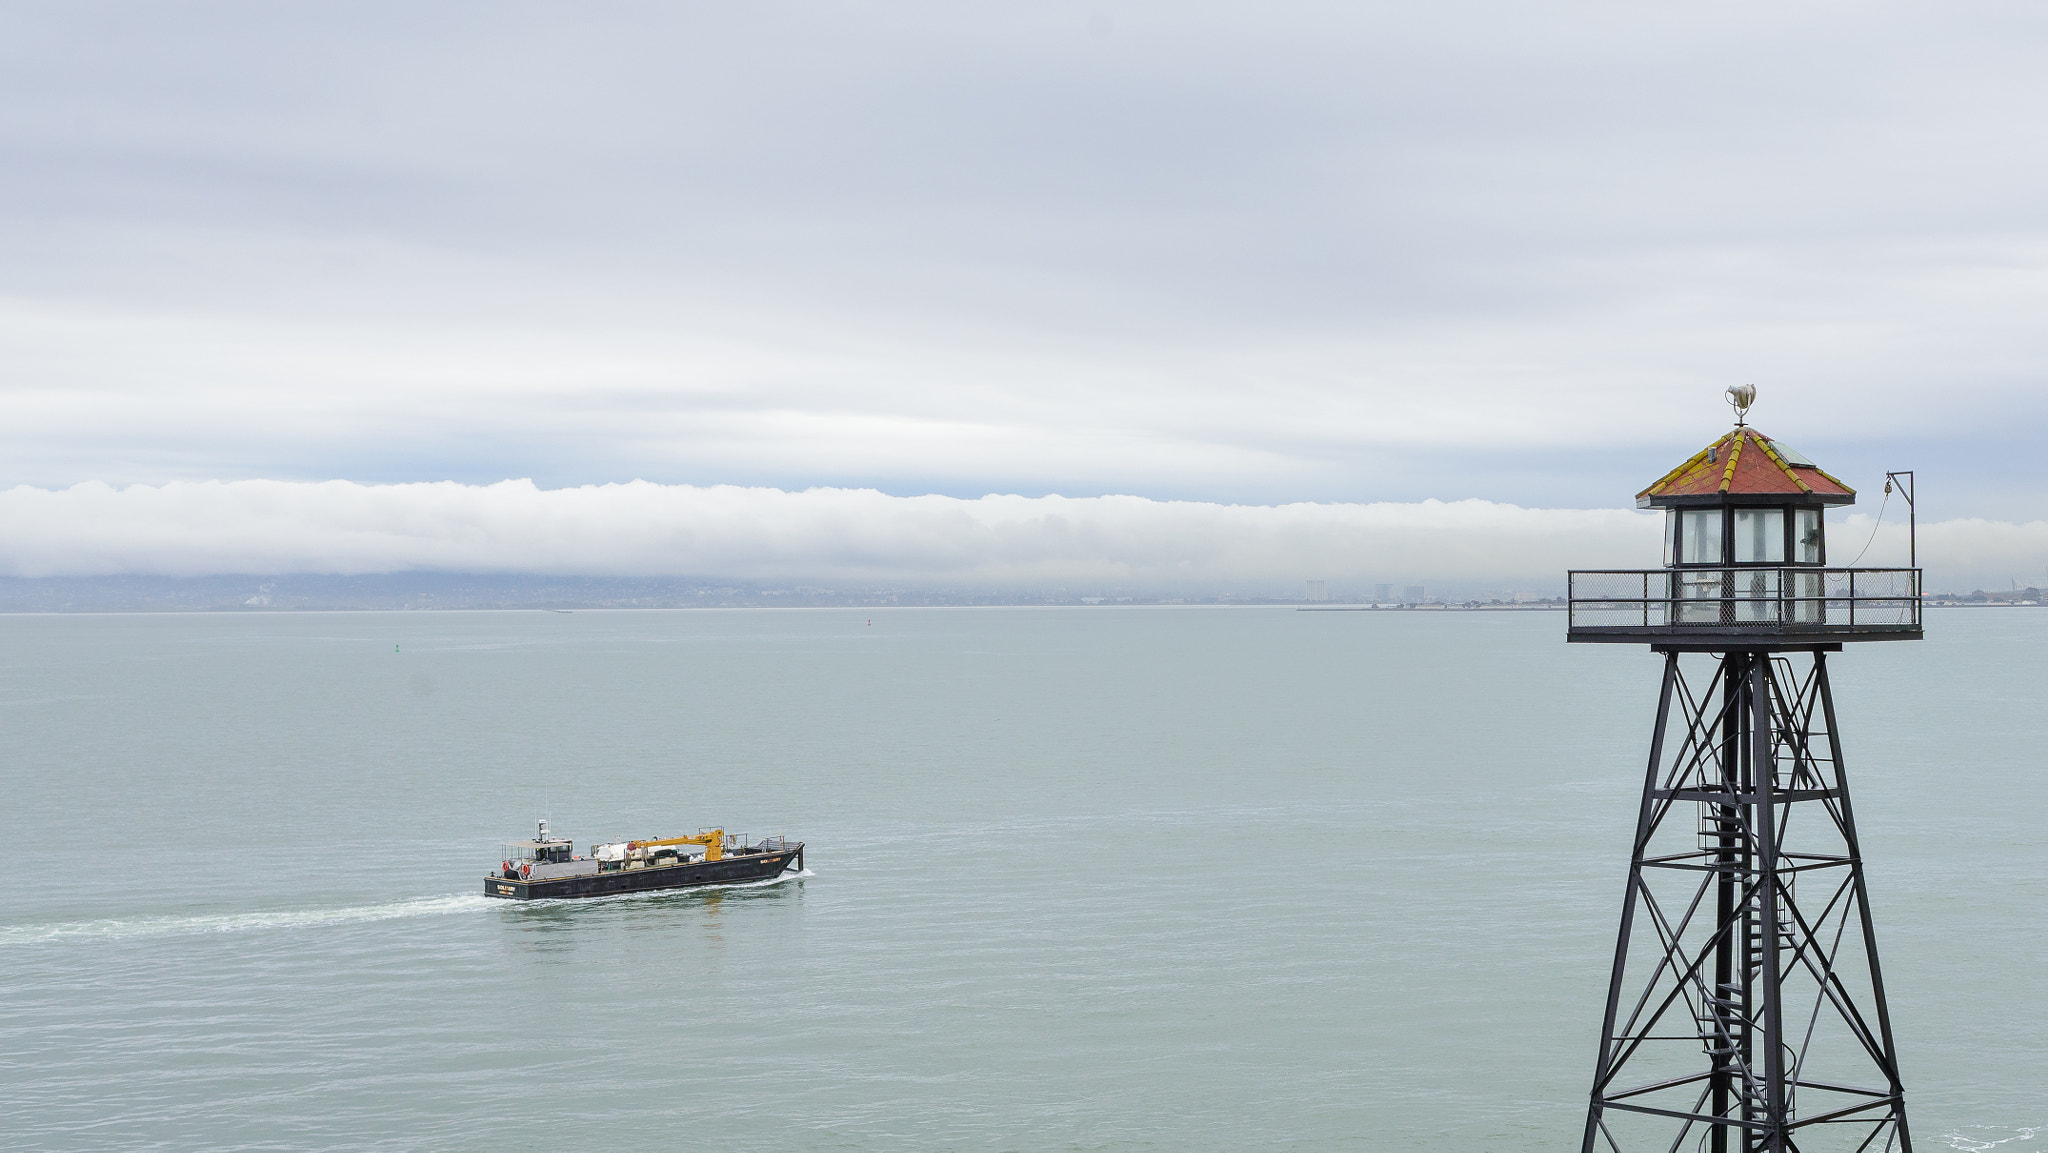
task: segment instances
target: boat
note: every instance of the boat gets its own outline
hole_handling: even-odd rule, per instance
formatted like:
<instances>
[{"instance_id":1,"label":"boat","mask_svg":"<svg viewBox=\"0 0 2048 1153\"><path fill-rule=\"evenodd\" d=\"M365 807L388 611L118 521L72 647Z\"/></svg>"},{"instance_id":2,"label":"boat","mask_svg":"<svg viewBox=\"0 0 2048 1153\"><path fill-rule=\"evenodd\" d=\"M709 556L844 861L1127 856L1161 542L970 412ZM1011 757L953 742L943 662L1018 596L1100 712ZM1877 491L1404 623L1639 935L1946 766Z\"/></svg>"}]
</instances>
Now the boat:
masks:
<instances>
[{"instance_id":1,"label":"boat","mask_svg":"<svg viewBox=\"0 0 2048 1153\"><path fill-rule=\"evenodd\" d=\"M535 839L507 843L500 866L485 878L484 896L516 900L595 897L627 893L771 880L791 869L801 872L804 866L804 843L777 836L756 841L715 828L689 836L594 844L587 855L576 855L571 841L551 834L546 819L538 820Z\"/></svg>"}]
</instances>

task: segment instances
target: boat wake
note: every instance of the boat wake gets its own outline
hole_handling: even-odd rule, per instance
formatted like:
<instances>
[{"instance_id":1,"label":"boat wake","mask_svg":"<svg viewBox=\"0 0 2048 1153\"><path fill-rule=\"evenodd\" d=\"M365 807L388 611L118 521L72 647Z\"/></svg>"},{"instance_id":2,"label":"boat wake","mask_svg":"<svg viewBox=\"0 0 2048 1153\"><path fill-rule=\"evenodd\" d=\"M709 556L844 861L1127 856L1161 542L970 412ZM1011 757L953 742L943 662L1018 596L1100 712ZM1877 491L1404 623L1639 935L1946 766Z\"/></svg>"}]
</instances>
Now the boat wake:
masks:
<instances>
[{"instance_id":1,"label":"boat wake","mask_svg":"<svg viewBox=\"0 0 2048 1153\"><path fill-rule=\"evenodd\" d=\"M291 928L470 912L493 904L480 894L453 894L364 905L180 916L155 916L22 925L0 928L0 947L66 940L100 940L213 933L228 933L280 928Z\"/></svg>"},{"instance_id":2,"label":"boat wake","mask_svg":"<svg viewBox=\"0 0 2048 1153\"><path fill-rule=\"evenodd\" d=\"M0 927L0 948L70 940L109 940L298 928L472 912L490 908L505 909L509 903L474 894L451 894L364 905L178 916L152 916L34 924ZM511 903L515 905L587 905L652 896L762 888L816 875L806 868L761 880L580 899L560 899Z\"/></svg>"},{"instance_id":3,"label":"boat wake","mask_svg":"<svg viewBox=\"0 0 2048 1153\"><path fill-rule=\"evenodd\" d=\"M2048 1134L2048 1127L2013 1127L1973 1125L1961 1127L1961 1131L1954 1131L1943 1134L1943 1139L1949 1148L1970 1153L1985 1153L1999 1146L2014 1142L2034 1143L2038 1135Z\"/></svg>"}]
</instances>

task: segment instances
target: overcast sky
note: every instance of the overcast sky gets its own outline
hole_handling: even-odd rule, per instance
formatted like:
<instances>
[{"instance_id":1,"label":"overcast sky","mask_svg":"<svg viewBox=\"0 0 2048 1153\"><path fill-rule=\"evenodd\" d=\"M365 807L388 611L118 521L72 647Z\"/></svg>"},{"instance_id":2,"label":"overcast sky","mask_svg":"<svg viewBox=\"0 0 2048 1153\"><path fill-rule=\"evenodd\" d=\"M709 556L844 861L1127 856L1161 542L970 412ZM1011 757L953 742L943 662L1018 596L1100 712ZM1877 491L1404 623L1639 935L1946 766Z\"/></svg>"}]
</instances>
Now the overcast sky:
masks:
<instances>
[{"instance_id":1,"label":"overcast sky","mask_svg":"<svg viewBox=\"0 0 2048 1153\"><path fill-rule=\"evenodd\" d=\"M1109 496L1251 505L1482 500L1532 508L1612 509L1727 426L1723 387L1756 383L1755 423L1874 496L1886 467L1920 470L1924 520L2048 518L2048 9L2022 5L1158 4L0 4L0 487L223 481L425 482L871 488L895 496ZM40 507L29 492L0 505L0 520Z\"/></svg>"}]
</instances>

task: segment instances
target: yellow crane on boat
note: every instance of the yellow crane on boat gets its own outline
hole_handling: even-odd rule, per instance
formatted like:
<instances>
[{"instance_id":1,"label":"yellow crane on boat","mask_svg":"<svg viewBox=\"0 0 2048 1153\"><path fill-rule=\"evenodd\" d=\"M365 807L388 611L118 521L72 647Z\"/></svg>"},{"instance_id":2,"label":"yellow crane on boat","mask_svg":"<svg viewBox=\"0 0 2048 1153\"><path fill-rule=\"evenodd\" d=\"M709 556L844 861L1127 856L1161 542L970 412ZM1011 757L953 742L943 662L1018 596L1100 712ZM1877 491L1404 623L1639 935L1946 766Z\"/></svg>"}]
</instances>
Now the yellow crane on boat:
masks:
<instances>
[{"instance_id":1,"label":"yellow crane on boat","mask_svg":"<svg viewBox=\"0 0 2048 1153\"><path fill-rule=\"evenodd\" d=\"M631 841L627 846L629 852L635 849L648 849L688 844L700 845L705 848L704 860L708 862L722 860L725 835L722 829L715 829L697 835L662 839Z\"/></svg>"}]
</instances>

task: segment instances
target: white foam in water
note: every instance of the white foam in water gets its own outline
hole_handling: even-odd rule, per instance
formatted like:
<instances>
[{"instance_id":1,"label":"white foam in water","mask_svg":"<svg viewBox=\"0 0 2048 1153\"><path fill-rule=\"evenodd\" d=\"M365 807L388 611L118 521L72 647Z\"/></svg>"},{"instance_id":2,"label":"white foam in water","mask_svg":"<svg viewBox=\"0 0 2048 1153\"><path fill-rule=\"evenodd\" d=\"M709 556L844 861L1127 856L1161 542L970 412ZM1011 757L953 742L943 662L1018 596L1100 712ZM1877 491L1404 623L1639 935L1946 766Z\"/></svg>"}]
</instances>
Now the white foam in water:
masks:
<instances>
[{"instance_id":1,"label":"white foam in water","mask_svg":"<svg viewBox=\"0 0 2048 1153\"><path fill-rule=\"evenodd\" d=\"M1966 1131L1945 1133L1942 1137L1950 1148L1971 1153L1981 1153L2012 1142L2033 1142L2044 1127L2009 1127L1974 1125L1962 1127Z\"/></svg>"},{"instance_id":2,"label":"white foam in water","mask_svg":"<svg viewBox=\"0 0 2048 1153\"><path fill-rule=\"evenodd\" d=\"M458 913L520 904L487 898L479 894L451 894L369 905L188 916L163 916L24 925L0 928L0 947L72 939L112 939L301 927ZM531 903L590 903L681 892L699 892L762 887L816 875L808 868L764 880L622 894L596 899L564 898Z\"/></svg>"},{"instance_id":3,"label":"white foam in water","mask_svg":"<svg viewBox=\"0 0 2048 1153\"><path fill-rule=\"evenodd\" d=\"M298 927L338 923L373 921L471 911L491 905L491 900L479 894L453 894L368 905L233 913L193 916L163 916L25 925L0 929L0 946L70 939L109 939Z\"/></svg>"}]
</instances>

